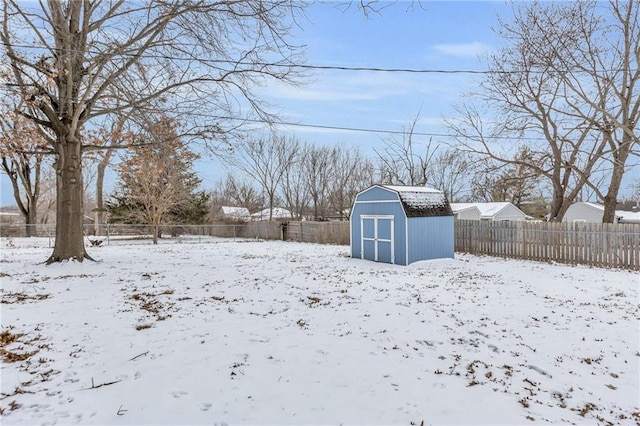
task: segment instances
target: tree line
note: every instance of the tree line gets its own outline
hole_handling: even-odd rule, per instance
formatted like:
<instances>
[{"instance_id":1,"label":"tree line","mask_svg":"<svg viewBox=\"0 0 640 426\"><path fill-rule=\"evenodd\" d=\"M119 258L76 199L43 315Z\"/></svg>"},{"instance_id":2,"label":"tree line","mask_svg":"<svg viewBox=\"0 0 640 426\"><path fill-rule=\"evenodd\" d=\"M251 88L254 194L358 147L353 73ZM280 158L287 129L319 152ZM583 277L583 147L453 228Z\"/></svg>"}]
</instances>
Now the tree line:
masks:
<instances>
[{"instance_id":1,"label":"tree line","mask_svg":"<svg viewBox=\"0 0 640 426\"><path fill-rule=\"evenodd\" d=\"M306 4L287 0L269 2L153 0L141 4L121 1L108 2L51 0L39 3L3 0L0 33L4 68L0 69L4 113L0 120L2 169L11 181L18 208L28 222L34 221L47 184L55 195L56 239L49 263L70 259L90 258L84 247L83 226L86 164L95 160L97 188L116 149L125 152L119 171L121 183L113 197L138 205L148 223L157 225L159 216L168 217L184 199L151 208L130 185L146 186L149 193L180 178L187 193L195 194L198 179L190 170L196 148L221 157L243 177L231 176L210 197L229 196L228 188L253 184L269 208L280 202L296 214L323 217L343 211L356 186L366 183L425 184L445 190L450 200L507 199L521 205L535 198L548 200L550 220L560 221L570 204L588 194L605 205L604 222L612 222L624 175L637 164L640 109L640 5L637 1L514 2L511 16L500 17L496 30L502 45L483 59L487 69L474 92L461 94L456 117L445 119L450 137L439 141L416 141L417 115L400 136L389 136L374 159L368 159L356 149L312 146L281 135L257 136L227 117L277 122L254 92L266 79L300 83L303 48L289 41L292 27L303 22ZM170 175L170 160L184 159L182 170ZM97 214L104 214L102 190L96 190ZM46 183L44 167L53 171L54 184ZM359 2L365 13L370 2Z\"/></svg>"}]
</instances>

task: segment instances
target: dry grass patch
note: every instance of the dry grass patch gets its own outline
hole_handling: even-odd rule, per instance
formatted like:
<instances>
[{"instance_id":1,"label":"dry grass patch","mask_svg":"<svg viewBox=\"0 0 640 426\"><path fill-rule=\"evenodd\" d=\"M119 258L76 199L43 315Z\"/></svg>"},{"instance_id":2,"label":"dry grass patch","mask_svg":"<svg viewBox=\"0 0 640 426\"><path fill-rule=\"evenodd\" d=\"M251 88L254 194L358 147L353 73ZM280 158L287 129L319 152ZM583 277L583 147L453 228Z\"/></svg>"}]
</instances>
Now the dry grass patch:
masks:
<instances>
[{"instance_id":1,"label":"dry grass patch","mask_svg":"<svg viewBox=\"0 0 640 426\"><path fill-rule=\"evenodd\" d=\"M36 301L48 299L50 296L50 294L29 294L21 292L8 292L0 289L0 303L5 304L23 303L32 301Z\"/></svg>"},{"instance_id":2,"label":"dry grass patch","mask_svg":"<svg viewBox=\"0 0 640 426\"><path fill-rule=\"evenodd\" d=\"M26 335L23 333L16 333L12 332L13 328L11 326L0 333L0 357L4 363L10 363L24 361L28 359L39 352L39 350L27 351L22 344L14 349L8 349L9 346L16 343L30 344L40 339L40 335L31 340L26 342L21 339Z\"/></svg>"}]
</instances>

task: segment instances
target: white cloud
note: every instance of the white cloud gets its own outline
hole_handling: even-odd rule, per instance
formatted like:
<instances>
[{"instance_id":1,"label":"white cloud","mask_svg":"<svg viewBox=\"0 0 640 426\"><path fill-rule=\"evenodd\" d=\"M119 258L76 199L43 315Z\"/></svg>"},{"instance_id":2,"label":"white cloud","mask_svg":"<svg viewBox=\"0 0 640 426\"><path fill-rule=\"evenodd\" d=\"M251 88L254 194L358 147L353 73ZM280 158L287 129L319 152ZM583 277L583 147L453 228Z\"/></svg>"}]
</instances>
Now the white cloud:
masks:
<instances>
[{"instance_id":1,"label":"white cloud","mask_svg":"<svg viewBox=\"0 0 640 426\"><path fill-rule=\"evenodd\" d=\"M404 96L419 93L435 93L443 88L431 82L427 75L412 75L393 73L366 72L368 71L345 73L328 71L315 76L314 80L303 86L293 86L284 84L280 82L271 82L266 86L265 91L270 98L304 101L331 102L374 101L396 96Z\"/></svg>"},{"instance_id":2,"label":"white cloud","mask_svg":"<svg viewBox=\"0 0 640 426\"><path fill-rule=\"evenodd\" d=\"M437 128L435 129L441 128L444 124L444 120L442 117L434 116L427 116L419 115L416 125L416 132L422 132L433 131L430 129ZM408 126L413 119L413 117L406 117L404 118L389 120L390 123L396 123L402 126Z\"/></svg>"},{"instance_id":3,"label":"white cloud","mask_svg":"<svg viewBox=\"0 0 640 426\"><path fill-rule=\"evenodd\" d=\"M336 87L330 88L326 85L308 86L298 87L279 84L275 87L270 87L271 94L276 97L287 99L310 101L322 101L326 102L356 100L373 100L378 97L370 92L361 92L352 87L346 87L340 88Z\"/></svg>"},{"instance_id":4,"label":"white cloud","mask_svg":"<svg viewBox=\"0 0 640 426\"><path fill-rule=\"evenodd\" d=\"M491 50L491 46L481 42L473 42L469 43L453 43L437 44L433 46L434 50L445 55L457 57L475 57L488 51Z\"/></svg>"}]
</instances>

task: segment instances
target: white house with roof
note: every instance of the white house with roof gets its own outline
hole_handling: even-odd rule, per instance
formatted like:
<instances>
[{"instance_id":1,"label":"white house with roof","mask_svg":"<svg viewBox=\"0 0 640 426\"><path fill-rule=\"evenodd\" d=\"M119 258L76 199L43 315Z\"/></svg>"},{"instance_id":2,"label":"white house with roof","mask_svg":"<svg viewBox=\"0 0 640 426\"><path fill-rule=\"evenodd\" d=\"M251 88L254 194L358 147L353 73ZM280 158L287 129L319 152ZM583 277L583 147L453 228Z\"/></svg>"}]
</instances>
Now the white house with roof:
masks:
<instances>
[{"instance_id":1,"label":"white house with roof","mask_svg":"<svg viewBox=\"0 0 640 426\"><path fill-rule=\"evenodd\" d=\"M284 208L278 207L274 207L271 216L272 220L285 219L290 219L293 217L291 212ZM255 221L264 220L270 220L270 215L269 207L258 212L252 214L251 219Z\"/></svg>"},{"instance_id":2,"label":"white house with roof","mask_svg":"<svg viewBox=\"0 0 640 426\"><path fill-rule=\"evenodd\" d=\"M250 220L251 216L249 210L245 207L221 206L216 216L220 219L225 220L229 220L246 222Z\"/></svg>"},{"instance_id":3,"label":"white house with roof","mask_svg":"<svg viewBox=\"0 0 640 426\"><path fill-rule=\"evenodd\" d=\"M602 223L604 211L604 206L600 204L591 202L576 202L569 206L563 218L563 222L577 222L598 223ZM633 211L615 210L615 223L640 223L640 211Z\"/></svg>"},{"instance_id":4,"label":"white house with roof","mask_svg":"<svg viewBox=\"0 0 640 426\"><path fill-rule=\"evenodd\" d=\"M5 224L24 224L24 217L22 214L14 212L0 212L0 223Z\"/></svg>"},{"instance_id":5,"label":"white house with roof","mask_svg":"<svg viewBox=\"0 0 640 426\"><path fill-rule=\"evenodd\" d=\"M463 219L489 221L524 221L528 217L525 213L513 204L509 202L486 202L484 203L451 203L452 210L456 219Z\"/></svg>"},{"instance_id":6,"label":"white house with roof","mask_svg":"<svg viewBox=\"0 0 640 426\"><path fill-rule=\"evenodd\" d=\"M480 220L481 213L479 208L475 204L469 203L451 203L451 207L453 211L455 219L472 220Z\"/></svg>"}]
</instances>

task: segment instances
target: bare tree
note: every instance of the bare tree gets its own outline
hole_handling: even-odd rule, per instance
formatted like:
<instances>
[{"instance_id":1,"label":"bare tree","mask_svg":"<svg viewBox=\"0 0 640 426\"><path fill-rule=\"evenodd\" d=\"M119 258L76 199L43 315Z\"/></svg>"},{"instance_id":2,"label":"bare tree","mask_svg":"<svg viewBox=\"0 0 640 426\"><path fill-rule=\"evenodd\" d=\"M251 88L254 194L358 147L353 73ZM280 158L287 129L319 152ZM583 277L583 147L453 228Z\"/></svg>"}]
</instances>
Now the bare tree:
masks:
<instances>
[{"instance_id":1,"label":"bare tree","mask_svg":"<svg viewBox=\"0 0 640 426\"><path fill-rule=\"evenodd\" d=\"M191 122L183 121L185 132L201 140L219 140L223 132L234 126L219 116L233 116L236 110L248 108L265 119L271 118L251 91L256 82L272 77L290 82L296 75L291 65L300 62L299 49L285 39L301 11L302 4L290 0L258 1L150 0L145 2L73 0L50 0L38 3L15 0L3 0L0 32L5 60L9 63L16 84L3 86L6 95L28 100L19 113L53 133L46 149L54 155L57 180L57 208L55 248L47 263L71 259L82 260L89 257L84 247L82 222L83 212L82 157L87 150L102 148L86 144L83 135L86 124L98 117L160 107L182 117L189 114Z\"/></svg>"},{"instance_id":2,"label":"bare tree","mask_svg":"<svg viewBox=\"0 0 640 426\"><path fill-rule=\"evenodd\" d=\"M375 175L375 168L371 161L363 156L357 148L343 148L337 145L332 152L332 165L331 188L329 194L329 204L340 220L347 218L357 193L365 189L374 183Z\"/></svg>"},{"instance_id":3,"label":"bare tree","mask_svg":"<svg viewBox=\"0 0 640 426\"><path fill-rule=\"evenodd\" d=\"M640 48L639 14L640 5L636 2L610 2L607 8L594 1L563 3L518 3L514 5L514 18L512 24L502 20L498 32L507 45L489 58L490 71L476 98L483 108L467 105L460 108L461 120L449 123L460 144L470 150L496 161L528 169L528 173L545 177L552 188L550 219L560 221L568 207L587 185L606 203L604 221L611 222L621 179L628 159L637 145L636 125L640 112L640 100L637 89L640 72L637 65ZM520 144L510 147L503 141L516 138L526 142L531 155L524 159L513 155ZM610 177L606 194L601 191L601 176ZM491 124L479 113L490 109L494 111Z\"/></svg>"},{"instance_id":4,"label":"bare tree","mask_svg":"<svg viewBox=\"0 0 640 426\"><path fill-rule=\"evenodd\" d=\"M584 38L574 49L571 45L573 41L564 39L563 51L571 54L562 57L563 61L558 64L557 69L566 69L570 66L575 72L561 74L569 92L584 105L580 112L592 110L597 111L598 119L590 121L588 114L582 113L585 125L600 133L607 146L605 153L610 171L610 178L604 191L600 192L599 185L590 185L604 202L603 223L613 223L615 219L615 209L623 178L630 155L640 155L639 148L640 129L637 127L640 117L640 3L633 1L622 2L610 0L606 12L602 12L601 4L595 1L585 3L581 2L573 9L578 16L576 23L577 33ZM583 74L589 75L593 81L591 90L585 90Z\"/></svg>"},{"instance_id":5,"label":"bare tree","mask_svg":"<svg viewBox=\"0 0 640 426\"><path fill-rule=\"evenodd\" d=\"M427 185L440 190L444 192L448 200L452 202L460 202L467 201L471 195L470 185L478 171L477 164L469 153L455 148L447 148L441 145L436 148L431 162L427 170L428 174Z\"/></svg>"},{"instance_id":6,"label":"bare tree","mask_svg":"<svg viewBox=\"0 0 640 426\"><path fill-rule=\"evenodd\" d=\"M386 184L421 186L427 185L442 190L450 201L459 201L463 199L471 183L474 164L469 153L453 148L448 147L443 143L434 143L433 139L429 139L426 143L417 142L415 136L415 128L419 120L418 113L400 135L392 135L384 140L385 144L384 149L376 152L378 158L380 182Z\"/></svg>"},{"instance_id":7,"label":"bare tree","mask_svg":"<svg viewBox=\"0 0 640 426\"><path fill-rule=\"evenodd\" d=\"M95 130L88 132L85 137L90 145L98 147L103 146L131 146L135 145L136 136L134 132L126 129L127 122L125 118L121 116L108 117L100 123L100 126ZM103 231L102 227L105 222L104 185L105 175L107 168L115 156L117 149L113 148L109 149L97 149L89 152L87 156L91 163L95 164L95 205L92 210L94 218L94 231L95 235L101 235ZM113 121L108 119L113 117Z\"/></svg>"},{"instance_id":8,"label":"bare tree","mask_svg":"<svg viewBox=\"0 0 640 426\"><path fill-rule=\"evenodd\" d=\"M285 171L280 186L280 196L285 206L292 214L294 218L301 219L308 209L310 202L309 188L306 181L307 177L305 173L305 165L304 160L310 148L307 143L300 148L296 161L289 167Z\"/></svg>"},{"instance_id":9,"label":"bare tree","mask_svg":"<svg viewBox=\"0 0 640 426\"><path fill-rule=\"evenodd\" d=\"M252 178L259 184L265 195L269 211L269 221L273 220L273 210L277 196L278 189L287 170L293 165L297 158L299 150L299 142L293 138L287 138L280 135L272 134L271 137L245 141L237 145L234 155L227 158L228 163Z\"/></svg>"},{"instance_id":10,"label":"bare tree","mask_svg":"<svg viewBox=\"0 0 640 426\"><path fill-rule=\"evenodd\" d=\"M35 235L35 227L38 218L37 211L40 197L42 169L44 161L44 155L40 152L40 148L45 142L33 123L19 115L14 113L12 108L5 104L0 121L0 147L1 169L8 177L11 183L15 202L25 222L25 235L29 237Z\"/></svg>"},{"instance_id":11,"label":"bare tree","mask_svg":"<svg viewBox=\"0 0 640 426\"><path fill-rule=\"evenodd\" d=\"M329 200L329 195L331 188L331 177L333 173L332 167L333 161L333 150L327 146L317 146L309 145L302 158L302 164L306 185L310 199L310 207L313 217L317 220L325 218L328 214Z\"/></svg>"},{"instance_id":12,"label":"bare tree","mask_svg":"<svg viewBox=\"0 0 640 426\"><path fill-rule=\"evenodd\" d=\"M455 135L461 149L465 149L490 163L498 163L505 167L514 167L520 169L525 176L544 176L550 184L551 190L550 220L561 221L567 209L580 193L591 175L596 170L605 145L604 140L591 138L589 130L578 127L568 128L563 127L560 118L548 114L547 108L554 108L555 99L531 103L541 110L536 111L527 104L529 100L524 101L521 109L515 113L516 107L512 106L514 113L511 120L503 122L497 116L493 122L498 124L491 129L487 129L480 114L473 106L467 105L459 109L461 119L457 122L449 121L448 125ZM540 138L531 138L526 146L529 151L528 157L520 157L516 155L520 145L512 145L504 142L507 134L513 134L516 130L508 127L513 126L519 113L525 115L530 122L523 125L518 134L528 128L531 133L535 127L545 136ZM505 88L501 96L515 103L517 98L508 94L513 89ZM508 111L503 111L502 117L508 115ZM519 86L525 90L528 86Z\"/></svg>"},{"instance_id":13,"label":"bare tree","mask_svg":"<svg viewBox=\"0 0 640 426\"><path fill-rule=\"evenodd\" d=\"M522 163L506 163L484 159L477 162L474 168L473 179L471 186L471 199L489 202L508 201L519 207L526 203L531 202L532 198L538 201L544 196L543 186L541 182L541 175L532 174L531 169L521 164L528 162L529 150L527 146L522 146L516 155L516 160Z\"/></svg>"},{"instance_id":14,"label":"bare tree","mask_svg":"<svg viewBox=\"0 0 640 426\"><path fill-rule=\"evenodd\" d=\"M46 167L40 170L42 174L39 185L40 187L39 200L37 208L38 220L38 224L48 224L55 219L56 197L56 179L54 167Z\"/></svg>"},{"instance_id":15,"label":"bare tree","mask_svg":"<svg viewBox=\"0 0 640 426\"><path fill-rule=\"evenodd\" d=\"M211 192L211 205L213 209L225 206L245 207L251 212L255 212L261 209L264 205L264 194L260 190L255 188L248 180L240 178L230 173L225 179L218 182L216 184Z\"/></svg>"},{"instance_id":16,"label":"bare tree","mask_svg":"<svg viewBox=\"0 0 640 426\"><path fill-rule=\"evenodd\" d=\"M432 146L432 140L429 140L424 146L415 140L414 133L420 114L418 113L403 130L401 135L391 135L384 140L385 144L383 151L374 150L377 155L379 163L379 171L381 183L401 185L418 186L422 186L426 184L428 180L428 169L430 164L432 164L435 151Z\"/></svg>"},{"instance_id":17,"label":"bare tree","mask_svg":"<svg viewBox=\"0 0 640 426\"><path fill-rule=\"evenodd\" d=\"M632 192L630 196L629 201L634 201L638 203L640 203L640 179L637 179L633 185L632 186Z\"/></svg>"}]
</instances>

